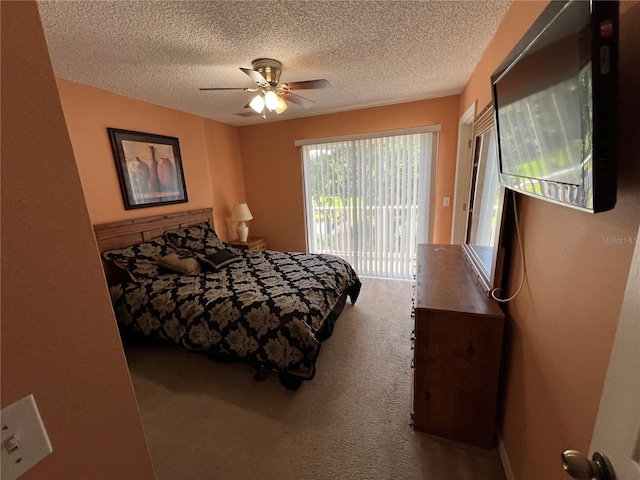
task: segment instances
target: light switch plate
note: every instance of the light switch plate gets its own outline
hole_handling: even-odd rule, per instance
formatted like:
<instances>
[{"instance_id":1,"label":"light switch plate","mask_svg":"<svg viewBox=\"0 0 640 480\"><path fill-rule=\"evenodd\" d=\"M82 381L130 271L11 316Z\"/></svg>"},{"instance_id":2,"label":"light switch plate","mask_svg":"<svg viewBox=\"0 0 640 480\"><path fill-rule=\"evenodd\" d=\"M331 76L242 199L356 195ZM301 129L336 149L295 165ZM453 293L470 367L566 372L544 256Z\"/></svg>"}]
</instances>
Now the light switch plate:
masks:
<instances>
[{"instance_id":1,"label":"light switch plate","mask_svg":"<svg viewBox=\"0 0 640 480\"><path fill-rule=\"evenodd\" d=\"M2 409L0 413L0 450L1 472L3 480L15 480L52 452L52 447L38 411L33 395L29 395ZM15 441L19 447L9 453L7 446L15 448Z\"/></svg>"}]
</instances>

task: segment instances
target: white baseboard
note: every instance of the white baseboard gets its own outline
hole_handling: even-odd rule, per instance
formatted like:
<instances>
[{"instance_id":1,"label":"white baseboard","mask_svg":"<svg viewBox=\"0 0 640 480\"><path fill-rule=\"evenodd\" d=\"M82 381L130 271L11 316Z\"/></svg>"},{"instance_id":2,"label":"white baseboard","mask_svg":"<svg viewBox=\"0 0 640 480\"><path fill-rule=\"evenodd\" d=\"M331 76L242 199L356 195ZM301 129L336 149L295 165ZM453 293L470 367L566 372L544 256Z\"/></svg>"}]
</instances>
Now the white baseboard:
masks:
<instances>
[{"instance_id":1,"label":"white baseboard","mask_svg":"<svg viewBox=\"0 0 640 480\"><path fill-rule=\"evenodd\" d=\"M500 458L502 463L505 476L507 480L516 480L511 467L507 452L502 439L501 435L498 435L498 450Z\"/></svg>"}]
</instances>

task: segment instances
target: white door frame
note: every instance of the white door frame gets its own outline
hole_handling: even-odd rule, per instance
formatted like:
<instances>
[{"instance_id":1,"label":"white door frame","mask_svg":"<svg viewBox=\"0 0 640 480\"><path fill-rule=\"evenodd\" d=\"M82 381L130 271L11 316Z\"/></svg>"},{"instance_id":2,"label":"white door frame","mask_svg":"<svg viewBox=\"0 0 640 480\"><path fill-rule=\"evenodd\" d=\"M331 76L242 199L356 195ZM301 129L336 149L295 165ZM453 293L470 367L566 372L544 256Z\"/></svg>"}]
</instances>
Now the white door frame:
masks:
<instances>
[{"instance_id":1,"label":"white door frame","mask_svg":"<svg viewBox=\"0 0 640 480\"><path fill-rule=\"evenodd\" d=\"M456 169L455 184L453 204L452 221L451 244L461 244L465 242L468 219L469 198L471 187L471 183L473 156L473 129L477 102L474 102L465 112L460 118L459 124L458 137Z\"/></svg>"},{"instance_id":2,"label":"white door frame","mask_svg":"<svg viewBox=\"0 0 640 480\"><path fill-rule=\"evenodd\" d=\"M640 294L640 243L638 243L639 230L636 238L627 238L626 241L635 242L635 246L609 364L590 446L589 459L596 450L606 455L611 462L618 480L640 479Z\"/></svg>"}]
</instances>

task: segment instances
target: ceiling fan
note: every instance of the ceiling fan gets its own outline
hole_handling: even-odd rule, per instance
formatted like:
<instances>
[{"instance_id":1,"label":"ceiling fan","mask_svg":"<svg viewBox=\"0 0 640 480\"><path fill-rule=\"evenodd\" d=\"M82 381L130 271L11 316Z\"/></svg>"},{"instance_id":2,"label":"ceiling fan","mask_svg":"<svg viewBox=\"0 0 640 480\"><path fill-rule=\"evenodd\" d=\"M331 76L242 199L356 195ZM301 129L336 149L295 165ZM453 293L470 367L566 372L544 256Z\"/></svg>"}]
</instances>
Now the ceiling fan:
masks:
<instances>
[{"instance_id":1,"label":"ceiling fan","mask_svg":"<svg viewBox=\"0 0 640 480\"><path fill-rule=\"evenodd\" d=\"M257 58L252 63L252 69L246 68L239 68L257 84L256 88L226 87L200 88L201 91L230 90L239 90L258 93L244 108L249 107L266 118L266 110L273 111L279 114L285 111L287 107L285 100L306 108L312 106L315 102L292 92L292 90L315 89L329 88L330 84L327 80L322 79L283 83L279 83L283 65L277 60L266 58Z\"/></svg>"}]
</instances>

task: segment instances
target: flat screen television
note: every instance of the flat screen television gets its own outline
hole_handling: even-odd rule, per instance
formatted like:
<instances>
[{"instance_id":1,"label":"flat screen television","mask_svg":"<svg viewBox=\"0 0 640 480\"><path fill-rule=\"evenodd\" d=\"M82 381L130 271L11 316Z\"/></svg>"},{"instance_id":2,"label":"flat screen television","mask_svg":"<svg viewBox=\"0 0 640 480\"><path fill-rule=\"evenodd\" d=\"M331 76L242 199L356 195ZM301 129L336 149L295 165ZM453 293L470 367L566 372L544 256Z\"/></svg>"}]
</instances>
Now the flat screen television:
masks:
<instances>
[{"instance_id":1,"label":"flat screen television","mask_svg":"<svg viewBox=\"0 0 640 480\"><path fill-rule=\"evenodd\" d=\"M619 8L618 1L574 1L552 1L492 76L493 98L498 141L500 181L506 188L593 213L612 209L616 202L616 176L615 155Z\"/></svg>"}]
</instances>

